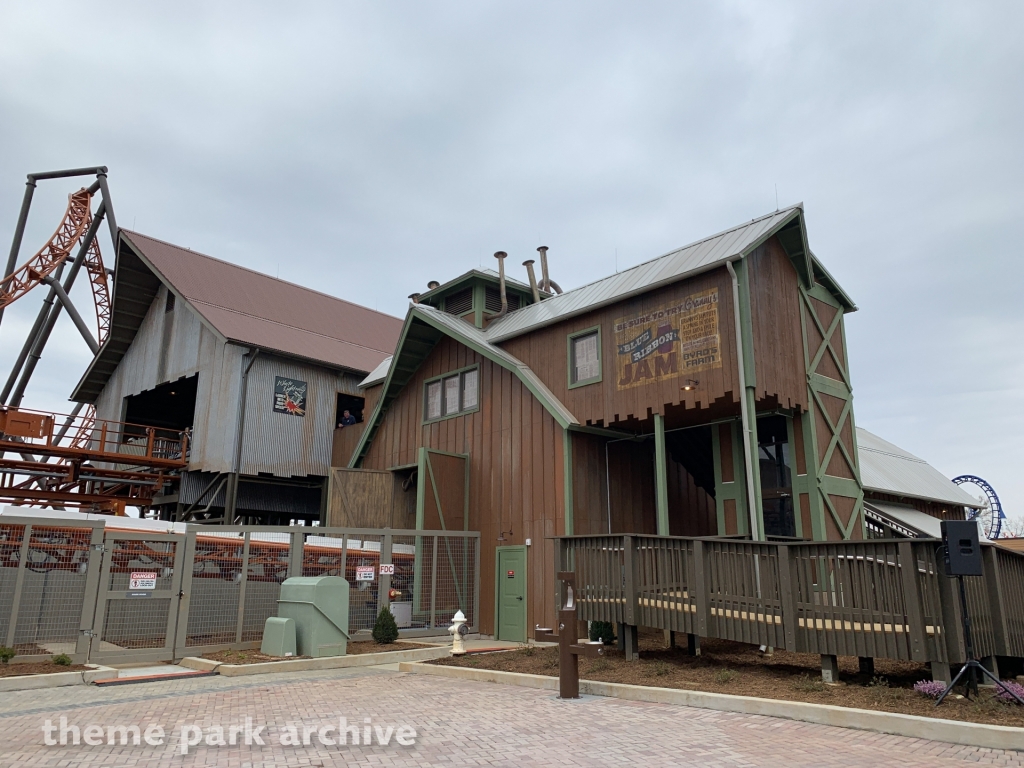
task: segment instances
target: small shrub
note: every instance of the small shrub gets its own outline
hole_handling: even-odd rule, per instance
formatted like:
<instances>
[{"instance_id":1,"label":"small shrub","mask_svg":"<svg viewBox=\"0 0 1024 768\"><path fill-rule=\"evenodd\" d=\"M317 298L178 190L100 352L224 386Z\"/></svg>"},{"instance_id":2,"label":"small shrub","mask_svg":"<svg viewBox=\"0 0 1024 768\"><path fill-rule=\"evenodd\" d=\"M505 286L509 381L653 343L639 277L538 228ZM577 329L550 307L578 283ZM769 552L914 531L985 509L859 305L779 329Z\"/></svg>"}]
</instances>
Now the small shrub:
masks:
<instances>
[{"instance_id":1,"label":"small shrub","mask_svg":"<svg viewBox=\"0 0 1024 768\"><path fill-rule=\"evenodd\" d=\"M878 675L872 677L872 680L868 683L868 687L889 688L890 686L888 679L882 676L876 676Z\"/></svg>"},{"instance_id":2,"label":"small shrub","mask_svg":"<svg viewBox=\"0 0 1024 768\"><path fill-rule=\"evenodd\" d=\"M914 684L913 689L919 694L926 697L934 699L938 699L946 689L946 684L940 681L922 680Z\"/></svg>"},{"instance_id":3,"label":"small shrub","mask_svg":"<svg viewBox=\"0 0 1024 768\"><path fill-rule=\"evenodd\" d=\"M524 656L529 657L533 657L535 650L533 646L526 643L521 643L518 648L519 652Z\"/></svg>"},{"instance_id":4,"label":"small shrub","mask_svg":"<svg viewBox=\"0 0 1024 768\"><path fill-rule=\"evenodd\" d=\"M793 687L798 690L806 692L822 692L827 689L826 685L822 679L818 677L811 678L806 672L793 682Z\"/></svg>"},{"instance_id":5,"label":"small shrub","mask_svg":"<svg viewBox=\"0 0 1024 768\"><path fill-rule=\"evenodd\" d=\"M372 631L372 638L379 644L390 644L395 642L399 635L398 629L393 615L388 608L383 608L379 613Z\"/></svg>"},{"instance_id":6,"label":"small shrub","mask_svg":"<svg viewBox=\"0 0 1024 768\"><path fill-rule=\"evenodd\" d=\"M57 665L62 666L69 666L72 664L72 660L70 656L64 653L56 655L52 657L52 662Z\"/></svg>"},{"instance_id":7,"label":"small shrub","mask_svg":"<svg viewBox=\"0 0 1024 768\"><path fill-rule=\"evenodd\" d=\"M645 671L647 675L656 676L665 676L671 672L671 667L663 661L657 661L648 665Z\"/></svg>"},{"instance_id":8,"label":"small shrub","mask_svg":"<svg viewBox=\"0 0 1024 768\"><path fill-rule=\"evenodd\" d=\"M726 684L732 681L737 677L737 673L728 669L720 669L714 676L716 682L720 684Z\"/></svg>"},{"instance_id":9,"label":"small shrub","mask_svg":"<svg viewBox=\"0 0 1024 768\"><path fill-rule=\"evenodd\" d=\"M16 656L16 651L12 648L5 646L0 646L0 663L7 664L10 660Z\"/></svg>"},{"instance_id":10,"label":"small shrub","mask_svg":"<svg viewBox=\"0 0 1024 768\"><path fill-rule=\"evenodd\" d=\"M1003 688L996 687L996 696L1000 701L1020 706L1014 698ZM1003 681L1004 685L1015 694L1022 699L1024 699L1024 685L1011 681Z\"/></svg>"},{"instance_id":11,"label":"small shrub","mask_svg":"<svg viewBox=\"0 0 1024 768\"><path fill-rule=\"evenodd\" d=\"M597 621L590 622L589 633L589 639L592 641L600 641L607 645L612 644L616 638L613 625L609 622Z\"/></svg>"}]
</instances>

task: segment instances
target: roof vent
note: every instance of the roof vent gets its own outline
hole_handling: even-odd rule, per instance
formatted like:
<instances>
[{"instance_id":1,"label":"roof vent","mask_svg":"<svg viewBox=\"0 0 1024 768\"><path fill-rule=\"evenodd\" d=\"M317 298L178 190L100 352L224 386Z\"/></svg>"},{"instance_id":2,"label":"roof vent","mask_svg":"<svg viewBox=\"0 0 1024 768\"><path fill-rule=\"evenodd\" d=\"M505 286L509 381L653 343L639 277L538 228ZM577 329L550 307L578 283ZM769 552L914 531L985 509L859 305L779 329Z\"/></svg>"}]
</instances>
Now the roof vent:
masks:
<instances>
[{"instance_id":1,"label":"roof vent","mask_svg":"<svg viewBox=\"0 0 1024 768\"><path fill-rule=\"evenodd\" d=\"M428 282L427 286L429 290L433 290L439 287L440 283L436 281L433 280Z\"/></svg>"}]
</instances>

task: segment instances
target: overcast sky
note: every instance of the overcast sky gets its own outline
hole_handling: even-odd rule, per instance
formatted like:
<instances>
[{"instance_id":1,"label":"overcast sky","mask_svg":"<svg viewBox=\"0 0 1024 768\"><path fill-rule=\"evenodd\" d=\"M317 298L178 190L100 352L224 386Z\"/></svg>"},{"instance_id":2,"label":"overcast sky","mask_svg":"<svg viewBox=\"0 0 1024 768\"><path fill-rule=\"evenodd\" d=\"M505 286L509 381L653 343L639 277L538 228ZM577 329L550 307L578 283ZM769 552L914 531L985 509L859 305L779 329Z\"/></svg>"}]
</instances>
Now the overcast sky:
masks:
<instances>
[{"instance_id":1,"label":"overcast sky","mask_svg":"<svg viewBox=\"0 0 1024 768\"><path fill-rule=\"evenodd\" d=\"M1024 514L1024 324L1022 316L1024 197L1024 2L982 2L504 3L475 2L248 3L4 3L0 8L0 251L5 259L28 172L105 163L119 225L401 316L410 293L492 260L494 250L507 250L517 278L538 245L549 245L554 280L571 288L798 200L806 206L811 247L861 308L847 323L858 424L926 459L948 476L976 472L994 484L1011 516ZM33 380L25 405L62 410L90 354L64 318ZM76 183L50 180L37 189L21 261L49 238ZM0 328L0 375L4 380L42 297L34 293L9 309Z\"/></svg>"}]
</instances>

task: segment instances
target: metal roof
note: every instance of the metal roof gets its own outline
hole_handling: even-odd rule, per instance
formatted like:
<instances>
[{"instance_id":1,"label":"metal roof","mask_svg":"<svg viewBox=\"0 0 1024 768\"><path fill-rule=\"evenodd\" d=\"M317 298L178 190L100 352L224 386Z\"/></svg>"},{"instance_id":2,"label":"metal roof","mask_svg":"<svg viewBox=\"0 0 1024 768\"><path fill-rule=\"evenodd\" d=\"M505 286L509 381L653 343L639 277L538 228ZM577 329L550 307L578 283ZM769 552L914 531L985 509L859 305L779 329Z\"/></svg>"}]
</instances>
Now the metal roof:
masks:
<instances>
[{"instance_id":1,"label":"metal roof","mask_svg":"<svg viewBox=\"0 0 1024 768\"><path fill-rule=\"evenodd\" d=\"M488 326L486 333L489 341L498 342L546 325L604 306L676 281L684 277L716 267L747 254L804 212L800 203L711 236L611 276L512 312Z\"/></svg>"},{"instance_id":2,"label":"metal roof","mask_svg":"<svg viewBox=\"0 0 1024 768\"><path fill-rule=\"evenodd\" d=\"M382 383L386 379L389 368L393 359L393 355L389 355L379 364L370 373L359 385L362 388Z\"/></svg>"},{"instance_id":3,"label":"metal roof","mask_svg":"<svg viewBox=\"0 0 1024 768\"><path fill-rule=\"evenodd\" d=\"M922 459L858 426L856 431L862 483L865 489L905 497L917 498L960 506L979 507L979 502Z\"/></svg>"},{"instance_id":4,"label":"metal roof","mask_svg":"<svg viewBox=\"0 0 1024 768\"><path fill-rule=\"evenodd\" d=\"M866 513L895 528L906 535L928 538L941 538L940 520L906 505L870 500L865 500L864 504Z\"/></svg>"},{"instance_id":5,"label":"metal roof","mask_svg":"<svg viewBox=\"0 0 1024 768\"><path fill-rule=\"evenodd\" d=\"M327 363L357 371L370 371L394 350L402 325L401 319L301 286L134 232L122 230L120 235L129 241L157 273L184 298L227 339Z\"/></svg>"}]
</instances>

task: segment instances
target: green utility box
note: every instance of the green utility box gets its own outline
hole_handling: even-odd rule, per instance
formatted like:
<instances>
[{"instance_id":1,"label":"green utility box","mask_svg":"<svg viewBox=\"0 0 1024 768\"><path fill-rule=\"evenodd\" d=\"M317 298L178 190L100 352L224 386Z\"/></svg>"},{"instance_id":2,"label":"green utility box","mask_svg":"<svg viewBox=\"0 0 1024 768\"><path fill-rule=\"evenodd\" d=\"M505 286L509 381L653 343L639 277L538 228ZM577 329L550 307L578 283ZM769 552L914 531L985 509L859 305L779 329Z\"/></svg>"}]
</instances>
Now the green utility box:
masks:
<instances>
[{"instance_id":1,"label":"green utility box","mask_svg":"<svg viewBox=\"0 0 1024 768\"><path fill-rule=\"evenodd\" d=\"M295 622L292 618L267 617L260 652L267 655L280 657L295 656L297 652Z\"/></svg>"},{"instance_id":2,"label":"green utility box","mask_svg":"<svg viewBox=\"0 0 1024 768\"><path fill-rule=\"evenodd\" d=\"M278 604L278 617L294 619L298 655L320 657L345 655L347 651L349 611L349 584L345 579L335 576L295 577L287 579L282 583Z\"/></svg>"}]
</instances>

